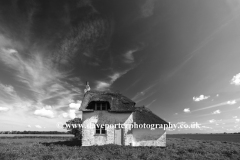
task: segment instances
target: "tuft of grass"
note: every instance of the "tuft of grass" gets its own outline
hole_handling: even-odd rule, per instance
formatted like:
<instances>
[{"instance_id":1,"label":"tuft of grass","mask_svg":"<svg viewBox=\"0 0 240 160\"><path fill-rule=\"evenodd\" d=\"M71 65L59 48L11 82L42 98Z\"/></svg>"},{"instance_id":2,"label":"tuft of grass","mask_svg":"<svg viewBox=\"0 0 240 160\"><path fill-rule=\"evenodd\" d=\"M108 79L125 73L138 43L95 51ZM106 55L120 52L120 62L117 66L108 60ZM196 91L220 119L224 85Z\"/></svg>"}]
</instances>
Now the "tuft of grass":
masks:
<instances>
[{"instance_id":1,"label":"tuft of grass","mask_svg":"<svg viewBox=\"0 0 240 160\"><path fill-rule=\"evenodd\" d=\"M46 155L42 155L42 160L54 160L55 158L53 155L47 154Z\"/></svg>"},{"instance_id":2,"label":"tuft of grass","mask_svg":"<svg viewBox=\"0 0 240 160\"><path fill-rule=\"evenodd\" d=\"M17 159L18 155L19 154L11 153L0 153L0 159L3 160L12 160Z\"/></svg>"}]
</instances>

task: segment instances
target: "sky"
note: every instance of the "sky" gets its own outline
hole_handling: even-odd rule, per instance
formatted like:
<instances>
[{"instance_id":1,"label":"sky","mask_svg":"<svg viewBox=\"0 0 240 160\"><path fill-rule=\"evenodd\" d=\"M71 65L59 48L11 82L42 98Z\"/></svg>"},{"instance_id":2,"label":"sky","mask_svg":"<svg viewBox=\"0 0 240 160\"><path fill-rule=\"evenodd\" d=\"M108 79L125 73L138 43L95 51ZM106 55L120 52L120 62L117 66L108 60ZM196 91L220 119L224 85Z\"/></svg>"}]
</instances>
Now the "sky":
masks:
<instances>
[{"instance_id":1,"label":"sky","mask_svg":"<svg viewBox=\"0 0 240 160\"><path fill-rule=\"evenodd\" d=\"M189 124L196 123L200 124L200 128L182 129L169 129L168 133L209 133L240 132L240 10L240 0L120 0L0 0L0 131L14 130L45 131L64 131L61 126L67 121L76 117L81 117L82 112L78 111L84 94L85 82L89 82L91 90L119 92L136 102L136 106L145 106L151 110L157 115L168 122L176 124Z\"/></svg>"}]
</instances>

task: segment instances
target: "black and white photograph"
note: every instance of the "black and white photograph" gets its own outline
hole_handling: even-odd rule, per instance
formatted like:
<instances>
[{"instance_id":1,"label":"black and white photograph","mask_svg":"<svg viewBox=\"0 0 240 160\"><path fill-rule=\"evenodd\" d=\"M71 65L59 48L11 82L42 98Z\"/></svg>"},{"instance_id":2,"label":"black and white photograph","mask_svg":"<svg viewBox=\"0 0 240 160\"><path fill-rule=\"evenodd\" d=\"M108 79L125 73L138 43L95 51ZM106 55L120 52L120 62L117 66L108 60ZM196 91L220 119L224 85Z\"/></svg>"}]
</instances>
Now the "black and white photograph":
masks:
<instances>
[{"instance_id":1,"label":"black and white photograph","mask_svg":"<svg viewBox=\"0 0 240 160\"><path fill-rule=\"evenodd\" d=\"M0 0L0 160L179 160L240 160L240 0Z\"/></svg>"}]
</instances>

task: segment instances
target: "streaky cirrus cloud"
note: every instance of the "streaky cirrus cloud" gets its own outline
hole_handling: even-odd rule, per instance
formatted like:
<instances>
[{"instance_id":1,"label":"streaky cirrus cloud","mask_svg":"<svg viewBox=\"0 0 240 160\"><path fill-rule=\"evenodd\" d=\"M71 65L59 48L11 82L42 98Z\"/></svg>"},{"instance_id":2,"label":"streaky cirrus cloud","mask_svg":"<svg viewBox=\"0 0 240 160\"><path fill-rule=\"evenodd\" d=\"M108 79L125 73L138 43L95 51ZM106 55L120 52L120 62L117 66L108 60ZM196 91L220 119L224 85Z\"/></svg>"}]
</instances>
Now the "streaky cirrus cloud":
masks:
<instances>
[{"instance_id":1,"label":"streaky cirrus cloud","mask_svg":"<svg viewBox=\"0 0 240 160\"><path fill-rule=\"evenodd\" d=\"M155 86L159 84L157 80L156 82L155 82L146 88L135 94L135 96L131 98L132 100L137 102L137 103L144 100L153 95L156 91L152 91L152 90Z\"/></svg>"},{"instance_id":2,"label":"streaky cirrus cloud","mask_svg":"<svg viewBox=\"0 0 240 160\"><path fill-rule=\"evenodd\" d=\"M109 83L101 81L96 81L97 85L96 86L96 90L104 90L108 89L111 85L111 83Z\"/></svg>"},{"instance_id":3,"label":"streaky cirrus cloud","mask_svg":"<svg viewBox=\"0 0 240 160\"><path fill-rule=\"evenodd\" d=\"M10 95L14 94L15 92L14 87L10 85L6 85L0 84L0 90L1 90Z\"/></svg>"},{"instance_id":4,"label":"streaky cirrus cloud","mask_svg":"<svg viewBox=\"0 0 240 160\"><path fill-rule=\"evenodd\" d=\"M230 84L237 85L237 86L240 85L240 73L239 73L234 76L233 77L230 82Z\"/></svg>"},{"instance_id":5,"label":"streaky cirrus cloud","mask_svg":"<svg viewBox=\"0 0 240 160\"><path fill-rule=\"evenodd\" d=\"M191 112L195 112L208 109L217 107L227 105L233 105L237 103L238 100L239 102L239 99L235 100L233 100L227 101L213 105L206 107L194 110Z\"/></svg>"},{"instance_id":6,"label":"streaky cirrus cloud","mask_svg":"<svg viewBox=\"0 0 240 160\"><path fill-rule=\"evenodd\" d=\"M153 100L148 104L146 106L148 109L156 100L157 99Z\"/></svg>"},{"instance_id":7,"label":"streaky cirrus cloud","mask_svg":"<svg viewBox=\"0 0 240 160\"><path fill-rule=\"evenodd\" d=\"M197 97L193 97L193 101L197 102L208 99L210 96L199 95L201 96Z\"/></svg>"},{"instance_id":8,"label":"streaky cirrus cloud","mask_svg":"<svg viewBox=\"0 0 240 160\"><path fill-rule=\"evenodd\" d=\"M134 62L134 58L133 53L137 51L138 51L138 49L135 49L127 51L124 55L125 59L124 60L125 63L133 63Z\"/></svg>"},{"instance_id":9,"label":"streaky cirrus cloud","mask_svg":"<svg viewBox=\"0 0 240 160\"><path fill-rule=\"evenodd\" d=\"M0 105L5 108L21 107L25 108L30 111L35 110L34 114L45 117L52 118L54 117L52 112L55 110L55 112L59 112L58 108L62 108L68 105L70 99L73 99L77 96L81 96L82 93L78 86L75 86L63 80L68 78L68 72L59 70L45 53L36 50L31 52L31 54L27 55L21 51L21 53L14 49L14 44L3 36L1 35L1 41L6 42L0 44L0 60L5 68L9 68L13 70L13 75L14 79L23 85L19 86L24 93L28 95L24 96L20 96L20 91L16 92L15 88L10 85L0 84ZM70 77L69 80L73 80L77 78L78 84L82 81L77 77ZM48 105L54 106L52 111L46 109Z\"/></svg>"},{"instance_id":10,"label":"streaky cirrus cloud","mask_svg":"<svg viewBox=\"0 0 240 160\"><path fill-rule=\"evenodd\" d=\"M155 28L148 27L148 23L141 25L144 19L152 21L157 24L156 17L149 17L155 14L156 0L145 0L131 3L117 2L113 5L107 1L102 4L88 0L80 1L76 0L72 1L59 0L57 5L48 1L44 2L36 0L20 2L14 0L10 0L10 2L0 6L0 9L5 13L0 15L1 23L0 31L11 40L3 40L1 48L1 63L8 72L14 71L9 75L13 77L14 82L9 81L15 92L10 93L11 102L6 97L0 98L2 102L0 106L10 108L25 107L28 112L24 115L33 115L32 113L39 112L39 115L43 114L43 109L54 112L54 116L63 114L65 117L73 114L74 111L68 112L69 109L77 109L79 104L69 104L69 100L79 98L82 94L79 88L69 83L71 77L75 74L79 76L80 81L86 77L90 79L100 80L97 86L98 89L108 89L123 75L121 70L115 70L114 66L120 67L114 61L109 68L107 60L109 57L108 53L111 52L113 59L119 61L119 55L129 61L127 64L120 60L123 65L131 65L142 57L134 54L138 52L134 44L149 43L147 39L141 38ZM101 74L94 74L104 68L105 69L112 68L111 73ZM127 35L133 31L128 26L133 26L140 24L140 29L135 30L131 36ZM121 8L118 4L124 4L131 10L119 12ZM138 99L140 101L153 94L143 92L145 96ZM95 68L87 64L94 60ZM114 48L122 53L116 56ZM73 72L67 70L70 65ZM125 52L128 47L132 51ZM92 72L88 72L89 70L97 68ZM124 20L125 14L128 21ZM131 22L125 24L120 22ZM122 40L126 42L121 44ZM107 3L106 7L102 7ZM125 57L121 56L125 53ZM104 63L104 67L100 66ZM155 25L149 24L153 27ZM45 119L51 121L50 119Z\"/></svg>"},{"instance_id":11,"label":"streaky cirrus cloud","mask_svg":"<svg viewBox=\"0 0 240 160\"><path fill-rule=\"evenodd\" d=\"M147 99L154 95L157 91L150 91L147 95L143 94L146 95L138 98L136 98L138 99L134 101L137 103L138 103Z\"/></svg>"},{"instance_id":12,"label":"streaky cirrus cloud","mask_svg":"<svg viewBox=\"0 0 240 160\"><path fill-rule=\"evenodd\" d=\"M181 63L176 68L169 76L169 78L173 77L176 73L180 71L193 57L199 53L198 51L204 47L216 36L233 21L237 19L239 15L239 5L231 5L235 7L234 8L232 12L233 13L227 16L229 17L225 19L220 26L219 26L210 34L201 42L197 48L190 53L188 55L185 60Z\"/></svg>"},{"instance_id":13,"label":"streaky cirrus cloud","mask_svg":"<svg viewBox=\"0 0 240 160\"><path fill-rule=\"evenodd\" d=\"M1 98L0 99L0 103L3 103L3 99L6 99L6 103L8 103L14 100L15 99L17 99L17 95L15 94L17 94L13 86L9 85L7 85L0 83L0 94Z\"/></svg>"},{"instance_id":14,"label":"streaky cirrus cloud","mask_svg":"<svg viewBox=\"0 0 240 160\"><path fill-rule=\"evenodd\" d=\"M15 88L13 86L9 85L7 85L0 83L0 105L2 109L3 110L7 111L11 110L16 111L20 110L21 111L28 109L31 105L32 104L36 103L35 102L26 98L22 97L19 96L15 90Z\"/></svg>"},{"instance_id":15,"label":"streaky cirrus cloud","mask_svg":"<svg viewBox=\"0 0 240 160\"><path fill-rule=\"evenodd\" d=\"M134 68L132 67L123 71L117 72L116 72L108 76L108 79L110 80L106 81L96 81L96 85L95 89L98 90L105 90L109 89L114 82L121 77L127 73L132 69Z\"/></svg>"},{"instance_id":16,"label":"streaky cirrus cloud","mask_svg":"<svg viewBox=\"0 0 240 160\"><path fill-rule=\"evenodd\" d=\"M110 80L111 84L112 83L122 76L122 75L126 73L122 73L116 72L118 73L114 73L114 74L109 76Z\"/></svg>"},{"instance_id":17,"label":"streaky cirrus cloud","mask_svg":"<svg viewBox=\"0 0 240 160\"><path fill-rule=\"evenodd\" d=\"M53 81L65 77L63 76L67 76L60 72L54 67L53 67L50 61L46 59L39 53L34 54L31 58L27 59L22 58L21 54L16 51L15 52L11 52L12 49L3 49L0 53L1 61L5 63L7 67L9 67L17 71L17 78L24 83L31 89L35 91L37 90L41 90L41 88Z\"/></svg>"}]
</instances>

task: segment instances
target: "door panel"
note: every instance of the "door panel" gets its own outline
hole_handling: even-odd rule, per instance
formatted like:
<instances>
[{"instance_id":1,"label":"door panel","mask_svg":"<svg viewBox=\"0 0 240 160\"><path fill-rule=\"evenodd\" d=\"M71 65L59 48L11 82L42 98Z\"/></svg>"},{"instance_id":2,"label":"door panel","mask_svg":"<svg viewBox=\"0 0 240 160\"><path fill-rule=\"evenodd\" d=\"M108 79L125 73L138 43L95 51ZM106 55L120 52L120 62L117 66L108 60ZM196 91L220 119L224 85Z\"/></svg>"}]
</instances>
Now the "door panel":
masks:
<instances>
[{"instance_id":1,"label":"door panel","mask_svg":"<svg viewBox=\"0 0 240 160\"><path fill-rule=\"evenodd\" d=\"M114 136L115 144L120 145L122 145L122 129L120 128L115 128L115 132Z\"/></svg>"}]
</instances>

